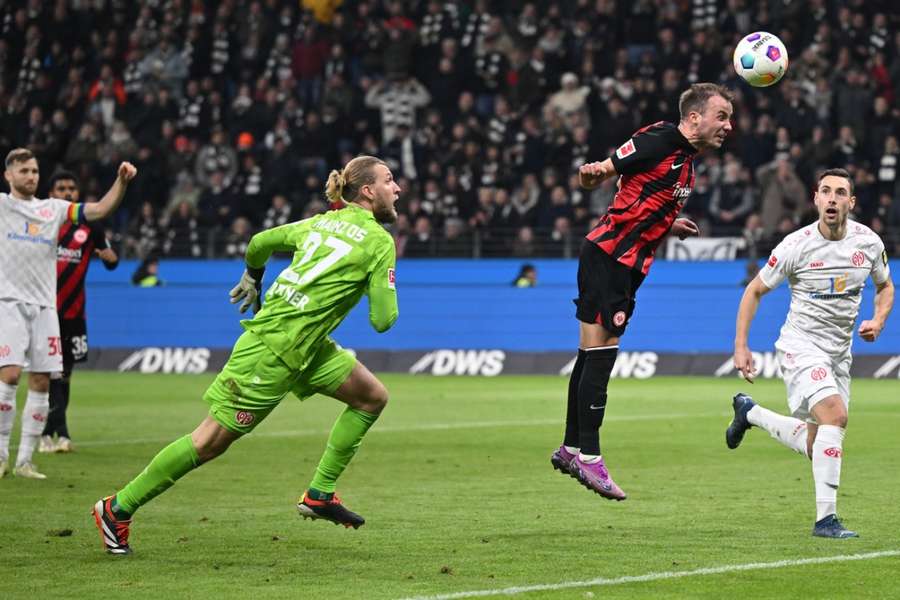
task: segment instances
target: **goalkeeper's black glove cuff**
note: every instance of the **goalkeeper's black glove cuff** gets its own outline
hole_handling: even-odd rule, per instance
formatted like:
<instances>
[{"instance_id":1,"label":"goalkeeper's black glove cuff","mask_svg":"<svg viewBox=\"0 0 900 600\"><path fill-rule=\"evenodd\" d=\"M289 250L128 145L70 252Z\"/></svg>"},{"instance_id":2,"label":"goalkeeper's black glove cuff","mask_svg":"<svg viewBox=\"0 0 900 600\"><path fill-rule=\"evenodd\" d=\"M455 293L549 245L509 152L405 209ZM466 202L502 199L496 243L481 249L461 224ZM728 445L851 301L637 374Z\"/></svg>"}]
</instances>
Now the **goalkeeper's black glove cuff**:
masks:
<instances>
[{"instance_id":1,"label":"goalkeeper's black glove cuff","mask_svg":"<svg viewBox=\"0 0 900 600\"><path fill-rule=\"evenodd\" d=\"M255 268L245 264L246 272L258 283L262 283L263 275L265 271L265 266L259 268Z\"/></svg>"}]
</instances>

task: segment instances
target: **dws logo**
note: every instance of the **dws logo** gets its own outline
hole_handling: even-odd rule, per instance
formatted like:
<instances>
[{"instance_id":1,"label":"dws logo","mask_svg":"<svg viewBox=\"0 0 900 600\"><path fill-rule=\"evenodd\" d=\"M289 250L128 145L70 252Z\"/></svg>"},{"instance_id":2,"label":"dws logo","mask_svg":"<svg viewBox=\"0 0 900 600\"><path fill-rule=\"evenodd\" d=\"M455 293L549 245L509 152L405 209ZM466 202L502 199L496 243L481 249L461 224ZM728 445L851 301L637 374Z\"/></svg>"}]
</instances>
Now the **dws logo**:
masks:
<instances>
[{"instance_id":1,"label":"dws logo","mask_svg":"<svg viewBox=\"0 0 900 600\"><path fill-rule=\"evenodd\" d=\"M211 351L207 348L149 347L135 351L119 364L118 371L122 372L132 370L137 370L142 373L161 373L165 374L178 373L202 373L207 371Z\"/></svg>"},{"instance_id":2,"label":"dws logo","mask_svg":"<svg viewBox=\"0 0 900 600\"><path fill-rule=\"evenodd\" d=\"M753 360L753 364L757 372L756 376L762 378L767 379L781 376L780 368L776 354L771 352L759 353L761 352L752 352ZM740 372L734 370L734 364L733 357L730 357L720 365L713 374L717 377L727 376L735 371L738 377L742 376Z\"/></svg>"},{"instance_id":3,"label":"dws logo","mask_svg":"<svg viewBox=\"0 0 900 600\"><path fill-rule=\"evenodd\" d=\"M657 353L653 352L619 352L610 377L615 378L626 378L647 379L655 375L659 358ZM570 376L573 369L577 357L572 359L560 369L559 374L563 376Z\"/></svg>"},{"instance_id":4,"label":"dws logo","mask_svg":"<svg viewBox=\"0 0 900 600\"><path fill-rule=\"evenodd\" d=\"M495 376L503 372L506 355L502 350L453 350L443 349L429 352L416 361L409 369L409 373L415 374L428 372L433 375L439 376L454 375L472 375Z\"/></svg>"}]
</instances>

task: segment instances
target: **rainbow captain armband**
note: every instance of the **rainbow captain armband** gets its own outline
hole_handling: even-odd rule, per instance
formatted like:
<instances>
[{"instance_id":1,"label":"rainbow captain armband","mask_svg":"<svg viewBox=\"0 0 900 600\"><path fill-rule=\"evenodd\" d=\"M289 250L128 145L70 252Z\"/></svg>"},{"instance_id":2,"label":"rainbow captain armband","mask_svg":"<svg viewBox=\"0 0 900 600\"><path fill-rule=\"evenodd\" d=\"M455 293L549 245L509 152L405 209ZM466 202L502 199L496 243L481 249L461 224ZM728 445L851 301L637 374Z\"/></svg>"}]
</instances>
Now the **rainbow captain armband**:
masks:
<instances>
[{"instance_id":1,"label":"rainbow captain armband","mask_svg":"<svg viewBox=\"0 0 900 600\"><path fill-rule=\"evenodd\" d=\"M68 218L73 224L78 225L83 223L86 221L85 216L85 205L82 203L73 203L69 205L68 214Z\"/></svg>"}]
</instances>

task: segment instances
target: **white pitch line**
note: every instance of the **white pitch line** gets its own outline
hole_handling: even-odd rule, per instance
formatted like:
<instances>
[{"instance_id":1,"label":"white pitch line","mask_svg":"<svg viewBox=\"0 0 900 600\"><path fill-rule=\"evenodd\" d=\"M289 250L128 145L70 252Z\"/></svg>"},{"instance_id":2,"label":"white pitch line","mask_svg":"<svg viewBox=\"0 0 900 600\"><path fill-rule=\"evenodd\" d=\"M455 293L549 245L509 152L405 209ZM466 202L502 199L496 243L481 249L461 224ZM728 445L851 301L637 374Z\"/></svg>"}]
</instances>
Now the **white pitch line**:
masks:
<instances>
[{"instance_id":1,"label":"white pitch line","mask_svg":"<svg viewBox=\"0 0 900 600\"><path fill-rule=\"evenodd\" d=\"M647 582L696 576L712 575L744 571L763 570L817 564L866 560L887 557L900 556L900 550L889 550L858 554L776 561L765 563L752 563L703 568L687 571L671 571L613 578L598 578L590 580L562 582L553 584L540 584L496 589L467 591L444 594L408 597L401 600L454 600L468 598L496 596L509 596L531 592L548 591L597 586L608 586Z\"/></svg>"},{"instance_id":2,"label":"white pitch line","mask_svg":"<svg viewBox=\"0 0 900 600\"><path fill-rule=\"evenodd\" d=\"M467 429L478 429L508 427L522 427L560 425L563 421L562 417L557 419L486 421L468 422L430 423L413 425L377 426L367 435L376 435L380 433L397 433ZM720 417L727 413L700 414L692 413L675 413L673 414L664 414L612 416L606 418L605 422L653 421L692 418ZM171 441L172 437L119 440L92 440L75 442L77 447L93 447L163 443ZM268 431L249 433L248 439L267 437L282 438L318 436L327 436L331 429L314 430L302 430Z\"/></svg>"}]
</instances>

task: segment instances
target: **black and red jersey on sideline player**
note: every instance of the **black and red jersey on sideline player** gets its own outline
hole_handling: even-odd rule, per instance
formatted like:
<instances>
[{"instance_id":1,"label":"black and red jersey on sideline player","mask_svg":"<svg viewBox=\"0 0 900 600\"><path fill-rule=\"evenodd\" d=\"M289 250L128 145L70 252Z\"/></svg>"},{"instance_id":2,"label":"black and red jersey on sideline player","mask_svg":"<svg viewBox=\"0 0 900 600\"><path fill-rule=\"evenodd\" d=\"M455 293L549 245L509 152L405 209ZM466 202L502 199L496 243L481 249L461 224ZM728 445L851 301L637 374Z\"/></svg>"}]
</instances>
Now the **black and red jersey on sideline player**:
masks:
<instances>
[{"instance_id":1,"label":"black and red jersey on sideline player","mask_svg":"<svg viewBox=\"0 0 900 600\"><path fill-rule=\"evenodd\" d=\"M656 249L671 227L692 190L695 175L692 163L697 151L672 122L657 122L639 130L610 157L616 171L620 175L619 188L611 205L596 227L586 237L620 263L640 271L646 276L652 263Z\"/></svg>"},{"instance_id":2,"label":"black and red jersey on sideline player","mask_svg":"<svg viewBox=\"0 0 900 600\"><path fill-rule=\"evenodd\" d=\"M58 238L57 261L57 309L60 319L85 319L85 302L84 283L91 257L95 249L105 249L111 247L102 230L86 224L74 225L66 222L60 229ZM115 263L104 263L109 268L115 268Z\"/></svg>"}]
</instances>

